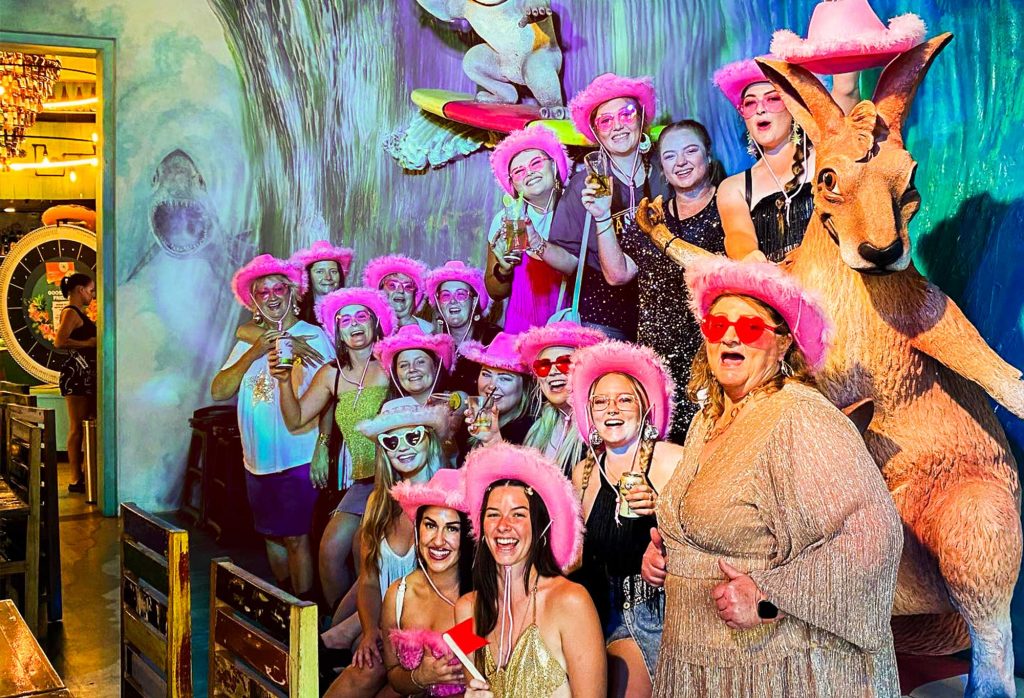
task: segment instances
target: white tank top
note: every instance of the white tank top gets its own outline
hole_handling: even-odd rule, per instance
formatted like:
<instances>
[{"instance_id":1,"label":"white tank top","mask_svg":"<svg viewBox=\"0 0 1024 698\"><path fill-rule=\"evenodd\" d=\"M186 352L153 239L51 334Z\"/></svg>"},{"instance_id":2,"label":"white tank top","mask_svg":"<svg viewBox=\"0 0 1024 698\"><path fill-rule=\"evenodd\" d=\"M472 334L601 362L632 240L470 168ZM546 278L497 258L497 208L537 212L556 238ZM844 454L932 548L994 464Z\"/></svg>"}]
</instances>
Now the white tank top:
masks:
<instances>
[{"instance_id":1,"label":"white tank top","mask_svg":"<svg viewBox=\"0 0 1024 698\"><path fill-rule=\"evenodd\" d=\"M399 556L393 551L385 536L381 542L379 560L379 579L381 596L383 600L387 590L392 583L414 571L416 564L416 556L415 545L412 545L404 556Z\"/></svg>"}]
</instances>

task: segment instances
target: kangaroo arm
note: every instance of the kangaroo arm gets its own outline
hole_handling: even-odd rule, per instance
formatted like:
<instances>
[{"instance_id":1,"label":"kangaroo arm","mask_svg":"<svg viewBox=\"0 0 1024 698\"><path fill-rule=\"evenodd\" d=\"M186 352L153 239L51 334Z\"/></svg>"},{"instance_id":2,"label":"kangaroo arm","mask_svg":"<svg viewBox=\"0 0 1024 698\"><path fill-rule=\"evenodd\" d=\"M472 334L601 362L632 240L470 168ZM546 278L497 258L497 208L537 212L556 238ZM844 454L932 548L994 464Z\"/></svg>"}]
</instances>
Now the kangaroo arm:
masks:
<instances>
[{"instance_id":1,"label":"kangaroo arm","mask_svg":"<svg viewBox=\"0 0 1024 698\"><path fill-rule=\"evenodd\" d=\"M714 254L700 247L687 242L673 234L664 223L664 215L662 207L662 197L658 196L652 203L645 198L639 203L637 211L637 222L639 229L648 236L659 250L665 253L671 260L684 269L693 261L701 258L714 257Z\"/></svg>"},{"instance_id":2,"label":"kangaroo arm","mask_svg":"<svg viewBox=\"0 0 1024 698\"><path fill-rule=\"evenodd\" d=\"M982 387L991 397L1017 417L1024 419L1024 384L1021 371L1004 361L988 344L956 304L936 287L929 283L926 292L937 305L937 320L930 326L911 339L911 344L915 349L935 359L958 374Z\"/></svg>"}]
</instances>

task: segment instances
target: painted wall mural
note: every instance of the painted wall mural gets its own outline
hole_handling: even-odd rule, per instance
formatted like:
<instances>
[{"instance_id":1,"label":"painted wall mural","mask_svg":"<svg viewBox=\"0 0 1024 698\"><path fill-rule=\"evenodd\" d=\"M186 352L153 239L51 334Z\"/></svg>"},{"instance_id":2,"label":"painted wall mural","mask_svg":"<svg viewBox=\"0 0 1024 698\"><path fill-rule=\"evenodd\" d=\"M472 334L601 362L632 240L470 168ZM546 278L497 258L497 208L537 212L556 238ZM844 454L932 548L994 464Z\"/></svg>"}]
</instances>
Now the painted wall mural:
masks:
<instances>
[{"instance_id":1,"label":"painted wall mural","mask_svg":"<svg viewBox=\"0 0 1024 698\"><path fill-rule=\"evenodd\" d=\"M152 508L171 508L177 503L188 442L187 417L208 401L208 382L226 354L238 314L226 283L239 260L257 251L285 254L322 236L357 248L355 274L374 255L399 250L433 263L456 257L479 263L484 258L484 229L501 200L482 151L459 157L442 169L403 171L383 149L389 138L407 128L417 114L408 97L413 88L427 87L474 93L476 87L462 69L463 54L476 41L465 26L436 19L415 0L369 3L340 0L82 0L0 0L5 30L112 36L118 38L117 133L118 414L121 496ZM923 17L931 34L949 30L956 36L921 87L907 131L907 148L920 161L916 179L924 204L912 227L917 262L922 270L960 304L991 346L1016 366L1024 366L1024 184L1024 145L1019 136L1020 106L1024 101L1024 7L1014 0L982 0L978 2L873 0L876 13L886 18L911 10ZM709 83L712 71L726 61L766 51L773 30L784 27L803 34L815 2L724 0L553 0L554 28L563 51L562 88L566 100L601 71L651 75L659 92L659 120L694 117L707 123L728 172L748 167L739 117ZM998 412L1022 460L1024 423ZM1024 658L1024 632L1016 632L1018 663ZM1015 611L1024 618L1024 599Z\"/></svg>"}]
</instances>

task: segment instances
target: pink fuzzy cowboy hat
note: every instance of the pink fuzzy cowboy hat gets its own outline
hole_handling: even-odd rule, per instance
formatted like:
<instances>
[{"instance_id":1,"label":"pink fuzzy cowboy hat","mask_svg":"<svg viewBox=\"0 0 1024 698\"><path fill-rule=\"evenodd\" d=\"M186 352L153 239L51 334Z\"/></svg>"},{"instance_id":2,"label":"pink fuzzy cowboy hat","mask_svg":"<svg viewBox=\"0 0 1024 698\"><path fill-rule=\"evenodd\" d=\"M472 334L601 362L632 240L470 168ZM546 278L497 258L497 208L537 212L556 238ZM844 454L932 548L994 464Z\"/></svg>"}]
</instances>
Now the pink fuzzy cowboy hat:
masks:
<instances>
[{"instance_id":1,"label":"pink fuzzy cowboy hat","mask_svg":"<svg viewBox=\"0 0 1024 698\"><path fill-rule=\"evenodd\" d=\"M447 334L427 334L416 324L410 324L399 328L395 334L377 342L374 348L374 352L387 374L391 375L394 358L403 351L410 349L419 349L433 353L445 369L450 371L454 361L455 349L454 338Z\"/></svg>"},{"instance_id":2,"label":"pink fuzzy cowboy hat","mask_svg":"<svg viewBox=\"0 0 1024 698\"><path fill-rule=\"evenodd\" d=\"M290 261L304 269L317 262L324 261L336 261L344 277L348 276L354 254L352 248L340 247L335 247L327 240L317 240L312 243L310 247L298 250L291 256Z\"/></svg>"},{"instance_id":3,"label":"pink fuzzy cowboy hat","mask_svg":"<svg viewBox=\"0 0 1024 698\"><path fill-rule=\"evenodd\" d=\"M469 513L465 498L465 471L461 469L451 469L445 468L436 472L429 481L424 483L400 482L394 485L390 490L392 498L398 503L407 517L415 523L418 508L425 506L434 506L452 509L467 514Z\"/></svg>"},{"instance_id":4,"label":"pink fuzzy cowboy hat","mask_svg":"<svg viewBox=\"0 0 1024 698\"><path fill-rule=\"evenodd\" d=\"M823 368L833 332L832 324L817 296L801 286L797 280L774 264L765 262L739 262L716 256L693 262L686 268L685 279L690 291L690 309L700 323L716 299L723 295L736 295L747 296L760 300L774 309L783 317L796 343L814 371Z\"/></svg>"},{"instance_id":5,"label":"pink fuzzy cowboy hat","mask_svg":"<svg viewBox=\"0 0 1024 698\"><path fill-rule=\"evenodd\" d=\"M398 429L424 426L433 430L441 440L447 439L450 434L450 424L448 407L441 405L426 406L419 404L413 397L402 397L385 402L376 416L358 423L355 428L368 439L375 441L379 435Z\"/></svg>"},{"instance_id":6,"label":"pink fuzzy cowboy hat","mask_svg":"<svg viewBox=\"0 0 1024 698\"><path fill-rule=\"evenodd\" d=\"M749 85L760 82L770 82L753 58L749 58L730 63L717 70L713 76L713 82L723 93L730 102L738 109L742 101L743 93ZM769 54L759 58L775 60L776 56Z\"/></svg>"},{"instance_id":7,"label":"pink fuzzy cowboy hat","mask_svg":"<svg viewBox=\"0 0 1024 698\"><path fill-rule=\"evenodd\" d=\"M571 389L570 400L577 429L583 438L587 439L593 426L589 410L589 402L593 385L602 377L610 373L620 373L634 378L642 387L650 407L649 421L658 430L659 438L664 438L668 431L674 407L673 398L674 382L661 357L650 348L614 340L609 340L578 350L573 355L569 378Z\"/></svg>"},{"instance_id":8,"label":"pink fuzzy cowboy hat","mask_svg":"<svg viewBox=\"0 0 1024 698\"><path fill-rule=\"evenodd\" d=\"M536 449L499 442L490 446L473 449L466 459L465 472L466 503L473 528L473 537L479 541L482 536L481 511L488 489L492 484L514 479L526 483L533 491L532 496L540 496L548 511L551 521L550 535L551 547L555 560L563 572L567 572L578 559L582 550L584 528L580 501L571 483L554 462L546 458Z\"/></svg>"},{"instance_id":9,"label":"pink fuzzy cowboy hat","mask_svg":"<svg viewBox=\"0 0 1024 698\"><path fill-rule=\"evenodd\" d=\"M477 293L478 306L481 311L485 311L490 301L490 299L486 291L483 272L479 269L468 266L459 260L452 260L428 273L425 280L427 293L430 303L436 307L438 303L437 298L438 289L444 282L457 281L468 285Z\"/></svg>"},{"instance_id":10,"label":"pink fuzzy cowboy hat","mask_svg":"<svg viewBox=\"0 0 1024 698\"><path fill-rule=\"evenodd\" d=\"M593 143L598 143L592 127L591 119L593 112L601 105L616 98L633 98L641 108L643 113L643 129L647 128L655 117L656 107L656 94L650 77L631 78L618 76L612 73L605 73L595 78L586 88L575 95L570 103L571 118L577 130Z\"/></svg>"},{"instance_id":11,"label":"pink fuzzy cowboy hat","mask_svg":"<svg viewBox=\"0 0 1024 698\"><path fill-rule=\"evenodd\" d=\"M381 291L363 287L340 288L323 297L315 306L315 314L318 321L323 328L333 347L336 342L336 316L341 309L349 305L360 305L371 311L376 317L379 323L382 337L386 337L392 334L398 325L398 320L385 295Z\"/></svg>"},{"instance_id":12,"label":"pink fuzzy cowboy hat","mask_svg":"<svg viewBox=\"0 0 1024 698\"><path fill-rule=\"evenodd\" d=\"M517 335L499 332L486 347L480 342L473 340L463 343L459 350L459 354L471 361L487 367L495 368L522 374L529 374L529 368L516 348Z\"/></svg>"},{"instance_id":13,"label":"pink fuzzy cowboy hat","mask_svg":"<svg viewBox=\"0 0 1024 698\"><path fill-rule=\"evenodd\" d=\"M568 155L565 147L558 139L554 132L541 124L535 124L521 130L513 131L496 146L490 156L490 163L496 180L509 195L516 196L516 192L509 173L511 161L520 153L526 150L537 149L547 154L555 164L557 175L563 185L567 183L570 172Z\"/></svg>"},{"instance_id":14,"label":"pink fuzzy cowboy hat","mask_svg":"<svg viewBox=\"0 0 1024 698\"><path fill-rule=\"evenodd\" d=\"M578 349L596 344L607 339L603 332L598 330L584 327L576 323L567 321L561 321L543 326L534 327L520 334L516 342L516 349L525 363L531 364L543 350L549 347L563 346Z\"/></svg>"},{"instance_id":15,"label":"pink fuzzy cowboy hat","mask_svg":"<svg viewBox=\"0 0 1024 698\"><path fill-rule=\"evenodd\" d=\"M923 40L926 33L926 25L916 14L906 14L890 19L887 28L866 0L829 0L816 5L808 26L807 38L803 39L790 30L775 31L771 45L771 52L781 59L804 67L817 74L834 74L863 70L886 65L898 55L912 48Z\"/></svg>"},{"instance_id":16,"label":"pink fuzzy cowboy hat","mask_svg":"<svg viewBox=\"0 0 1024 698\"><path fill-rule=\"evenodd\" d=\"M409 276L417 288L414 299L414 307L419 308L423 300L425 287L424 279L428 271L426 264L402 255L388 255L376 258L367 263L363 273L363 282L365 286L375 289L380 289L383 281L388 275L399 273Z\"/></svg>"},{"instance_id":17,"label":"pink fuzzy cowboy hat","mask_svg":"<svg viewBox=\"0 0 1024 698\"><path fill-rule=\"evenodd\" d=\"M256 307L252 294L252 285L260 278L272 275L280 275L285 277L294 284L297 289L297 294L300 298L306 291L308 285L304 270L288 261L276 258L269 254L261 254L235 272L232 279L232 290L239 303L250 310L255 311Z\"/></svg>"}]
</instances>

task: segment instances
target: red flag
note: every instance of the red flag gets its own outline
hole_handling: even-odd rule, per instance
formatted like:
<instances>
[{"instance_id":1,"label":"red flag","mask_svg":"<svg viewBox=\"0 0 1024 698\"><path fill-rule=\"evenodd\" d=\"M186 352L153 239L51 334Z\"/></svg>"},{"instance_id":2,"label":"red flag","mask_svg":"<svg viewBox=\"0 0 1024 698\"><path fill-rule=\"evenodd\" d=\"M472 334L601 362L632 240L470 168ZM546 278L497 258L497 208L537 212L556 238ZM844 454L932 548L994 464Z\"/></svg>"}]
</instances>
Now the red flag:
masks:
<instances>
[{"instance_id":1,"label":"red flag","mask_svg":"<svg viewBox=\"0 0 1024 698\"><path fill-rule=\"evenodd\" d=\"M456 625L445 633L451 638L466 655L469 655L488 644L487 640L476 635L473 630L473 620L470 618Z\"/></svg>"}]
</instances>

